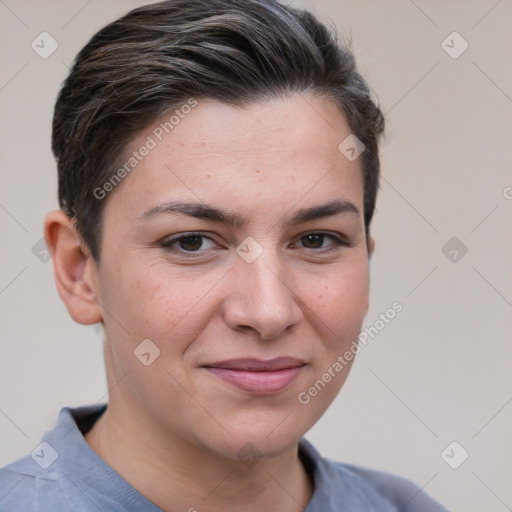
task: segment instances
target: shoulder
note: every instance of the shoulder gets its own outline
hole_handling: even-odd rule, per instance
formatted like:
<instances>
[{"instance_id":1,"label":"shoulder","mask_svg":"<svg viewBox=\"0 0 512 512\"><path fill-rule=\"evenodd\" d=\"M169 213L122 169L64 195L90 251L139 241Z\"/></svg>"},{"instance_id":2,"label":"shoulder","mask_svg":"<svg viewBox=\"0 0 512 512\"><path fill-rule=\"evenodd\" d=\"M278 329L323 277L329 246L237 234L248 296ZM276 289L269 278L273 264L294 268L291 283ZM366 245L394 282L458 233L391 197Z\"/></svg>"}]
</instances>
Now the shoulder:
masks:
<instances>
[{"instance_id":1,"label":"shoulder","mask_svg":"<svg viewBox=\"0 0 512 512\"><path fill-rule=\"evenodd\" d=\"M337 510L336 506L343 502L349 511L410 512L448 512L445 508L433 499L422 489L410 480L391 473L368 468L352 464L338 462L322 456L308 441L302 439L300 445L302 452L305 456L305 462L312 474L315 482L314 504L311 508L312 512L319 510Z\"/></svg>"},{"instance_id":2,"label":"shoulder","mask_svg":"<svg viewBox=\"0 0 512 512\"><path fill-rule=\"evenodd\" d=\"M38 496L45 496L53 502L61 492L59 481L57 474L49 470L44 471L33 459L30 455L15 461L0 469L0 510L3 512L35 512L39 510L38 505ZM68 512L69 508L60 508L51 509L57 512ZM64 503L66 500L56 500Z\"/></svg>"},{"instance_id":3,"label":"shoulder","mask_svg":"<svg viewBox=\"0 0 512 512\"><path fill-rule=\"evenodd\" d=\"M390 473L356 465L348 464L334 463L355 475L370 486L379 495L391 503L402 512L447 512L447 509L428 495L424 490L415 483L408 479L401 476Z\"/></svg>"},{"instance_id":4,"label":"shoulder","mask_svg":"<svg viewBox=\"0 0 512 512\"><path fill-rule=\"evenodd\" d=\"M58 416L56 426L51 430L46 432L38 446L29 454L5 466L0 469L0 512L41 512L49 510L53 512L70 512L80 500L86 500L85 494L77 486L75 475L82 476L81 469L86 463L87 448L76 422L92 421L104 410L105 404L72 409L68 407L62 408ZM77 465L78 459L82 463Z\"/></svg>"}]
</instances>

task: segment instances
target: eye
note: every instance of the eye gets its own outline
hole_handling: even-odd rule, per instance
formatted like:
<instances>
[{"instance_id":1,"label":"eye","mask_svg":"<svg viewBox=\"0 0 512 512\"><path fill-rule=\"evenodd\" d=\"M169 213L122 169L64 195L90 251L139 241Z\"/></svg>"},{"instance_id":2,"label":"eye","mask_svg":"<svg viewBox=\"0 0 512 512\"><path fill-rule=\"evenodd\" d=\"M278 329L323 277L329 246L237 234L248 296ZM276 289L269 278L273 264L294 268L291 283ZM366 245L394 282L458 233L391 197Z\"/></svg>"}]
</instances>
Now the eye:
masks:
<instances>
[{"instance_id":1,"label":"eye","mask_svg":"<svg viewBox=\"0 0 512 512\"><path fill-rule=\"evenodd\" d=\"M179 254L189 257L193 257L209 250L214 249L219 247L212 238L202 233L187 233L164 240L160 245L168 252ZM302 236L298 239L303 244L301 248L313 250L314 252L325 253L337 250L350 244L342 238L331 234L319 232L313 232ZM325 245L328 240L331 240L331 244Z\"/></svg>"},{"instance_id":2,"label":"eye","mask_svg":"<svg viewBox=\"0 0 512 512\"><path fill-rule=\"evenodd\" d=\"M189 253L200 253L212 248L213 246L205 246L204 241L210 241L215 247L217 245L211 238L201 233L189 233L165 240L160 244L166 251L180 253L184 254Z\"/></svg>"},{"instance_id":3,"label":"eye","mask_svg":"<svg viewBox=\"0 0 512 512\"><path fill-rule=\"evenodd\" d=\"M300 239L306 249L321 250L322 252L326 252L339 249L344 246L350 245L340 237L325 233L318 232L314 232L301 236ZM330 239L334 242L326 246L323 245L326 239Z\"/></svg>"}]
</instances>

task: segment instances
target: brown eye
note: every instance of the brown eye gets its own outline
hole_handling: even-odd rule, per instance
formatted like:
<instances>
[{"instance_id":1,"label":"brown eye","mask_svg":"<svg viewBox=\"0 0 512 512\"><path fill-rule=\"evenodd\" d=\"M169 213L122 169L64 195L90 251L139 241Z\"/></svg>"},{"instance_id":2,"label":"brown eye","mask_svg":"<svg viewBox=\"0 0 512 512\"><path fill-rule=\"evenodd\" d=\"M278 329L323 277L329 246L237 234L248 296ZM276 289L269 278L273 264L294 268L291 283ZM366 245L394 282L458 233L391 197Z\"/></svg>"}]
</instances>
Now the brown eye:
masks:
<instances>
[{"instance_id":1,"label":"brown eye","mask_svg":"<svg viewBox=\"0 0 512 512\"><path fill-rule=\"evenodd\" d=\"M311 234L303 237L301 239L306 247L311 248L321 248L322 245L324 240L324 235L320 234Z\"/></svg>"},{"instance_id":2,"label":"brown eye","mask_svg":"<svg viewBox=\"0 0 512 512\"><path fill-rule=\"evenodd\" d=\"M201 248L203 241L203 237L199 236L189 236L187 237L183 237L177 240L178 244L180 248L186 251L195 251Z\"/></svg>"},{"instance_id":3,"label":"brown eye","mask_svg":"<svg viewBox=\"0 0 512 512\"><path fill-rule=\"evenodd\" d=\"M323 253L335 250L340 249L345 246L349 246L349 243L342 238L336 236L331 234L325 233L309 233L311 234L303 235L300 239L303 248L312 250L319 253ZM324 244L329 238L332 242L325 246Z\"/></svg>"},{"instance_id":4,"label":"brown eye","mask_svg":"<svg viewBox=\"0 0 512 512\"><path fill-rule=\"evenodd\" d=\"M177 236L171 239L165 240L161 243L161 247L170 252L185 255L193 255L195 254L200 255L209 249L215 248L216 244L210 237L200 233L191 233L180 236ZM208 242L213 245L208 246Z\"/></svg>"}]
</instances>

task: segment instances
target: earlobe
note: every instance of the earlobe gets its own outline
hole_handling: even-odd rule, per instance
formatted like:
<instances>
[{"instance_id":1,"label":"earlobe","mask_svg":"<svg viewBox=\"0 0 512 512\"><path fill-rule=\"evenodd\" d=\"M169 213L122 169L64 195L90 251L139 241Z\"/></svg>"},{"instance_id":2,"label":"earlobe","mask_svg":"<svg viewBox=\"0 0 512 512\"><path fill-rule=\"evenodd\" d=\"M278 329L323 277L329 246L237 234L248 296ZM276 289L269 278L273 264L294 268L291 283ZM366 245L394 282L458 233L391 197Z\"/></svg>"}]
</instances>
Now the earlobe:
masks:
<instances>
[{"instance_id":1,"label":"earlobe","mask_svg":"<svg viewBox=\"0 0 512 512\"><path fill-rule=\"evenodd\" d=\"M96 298L96 286L94 280L94 276L96 269L96 264L92 257L84 246L76 229L74 221L61 210L56 210L49 213L46 217L44 227L44 234L47 244L52 256L56 286L59 294L72 318L79 323L88 325L97 323L102 320L101 308Z\"/></svg>"}]
</instances>

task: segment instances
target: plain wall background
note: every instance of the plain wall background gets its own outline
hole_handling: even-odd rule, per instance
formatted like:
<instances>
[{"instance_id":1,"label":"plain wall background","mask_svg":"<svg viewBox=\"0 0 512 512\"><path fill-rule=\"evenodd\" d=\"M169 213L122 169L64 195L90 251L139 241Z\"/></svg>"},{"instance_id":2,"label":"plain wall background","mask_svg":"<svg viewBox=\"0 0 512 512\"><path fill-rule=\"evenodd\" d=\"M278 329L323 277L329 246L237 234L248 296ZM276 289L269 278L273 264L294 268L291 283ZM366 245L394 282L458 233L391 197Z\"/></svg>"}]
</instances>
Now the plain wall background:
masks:
<instances>
[{"instance_id":1,"label":"plain wall background","mask_svg":"<svg viewBox=\"0 0 512 512\"><path fill-rule=\"evenodd\" d=\"M334 23L342 33L351 34L359 67L378 96L387 119L387 137L382 147L382 182L373 229L377 247L371 263L371 308L364 325L369 327L397 300L405 307L360 353L347 383L324 417L307 435L324 456L406 475L455 512L501 512L512 508L512 375L511 368L512 288L512 199L511 148L512 89L511 84L511 1L316 0L294 3L312 8L323 20ZM55 289L51 262L42 263L31 250L41 238L44 215L57 206L56 167L50 149L51 118L56 94L75 55L97 29L144 1L47 1L7 0L0 2L2 54L0 87L1 129L1 175L0 220L2 233L1 254L0 465L34 450L44 431L52 427L60 408L104 401L107 397L100 334L96 327L76 325L69 317ZM454 440L469 452L469 459L456 470L449 467L440 454ZM49 32L60 47L45 60L31 49L31 43L43 31ZM453 60L440 45L455 30L470 44L461 56ZM457 262L451 262L441 249L454 236L469 249Z\"/></svg>"}]
</instances>

